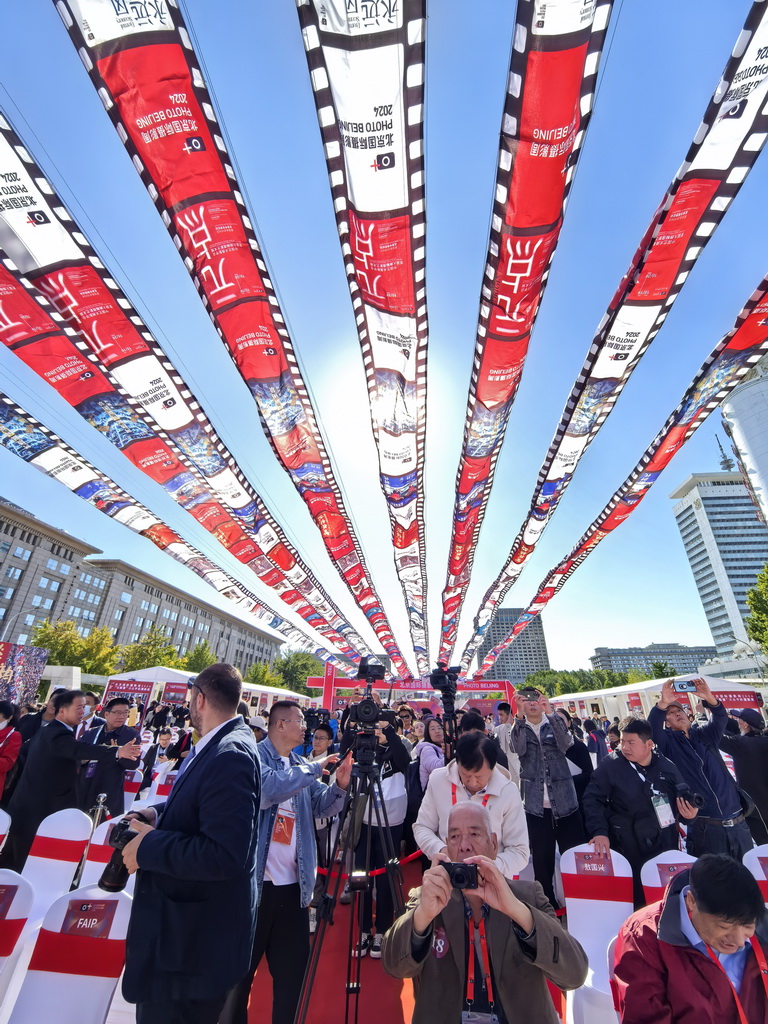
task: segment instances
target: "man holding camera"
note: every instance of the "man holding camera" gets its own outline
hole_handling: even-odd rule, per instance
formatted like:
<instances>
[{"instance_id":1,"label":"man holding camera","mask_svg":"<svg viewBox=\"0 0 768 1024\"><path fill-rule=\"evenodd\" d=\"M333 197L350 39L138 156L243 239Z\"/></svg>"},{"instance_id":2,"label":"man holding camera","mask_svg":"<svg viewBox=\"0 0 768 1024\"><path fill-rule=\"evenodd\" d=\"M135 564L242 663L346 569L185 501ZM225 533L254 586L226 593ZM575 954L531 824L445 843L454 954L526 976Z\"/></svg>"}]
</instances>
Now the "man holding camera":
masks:
<instances>
[{"instance_id":1,"label":"man holding camera","mask_svg":"<svg viewBox=\"0 0 768 1024\"><path fill-rule=\"evenodd\" d=\"M669 759L654 751L651 726L647 721L629 716L620 723L620 747L601 761L591 776L582 801L587 833L596 853L606 857L612 847L628 859L633 870L635 907L646 905L640 874L643 863L661 853L678 848L677 818L682 817L689 826L699 809L678 795L678 788L683 780L677 768Z\"/></svg>"},{"instance_id":2,"label":"man holding camera","mask_svg":"<svg viewBox=\"0 0 768 1024\"><path fill-rule=\"evenodd\" d=\"M691 724L682 704L676 699L673 680L667 680L663 685L660 699L649 715L654 741L663 754L676 765L692 794L700 798L699 814L688 828L686 848L690 855L697 857L705 853L725 853L739 860L754 845L744 815L739 791L723 761L718 748L728 721L728 714L703 679L699 678L693 681L695 693L712 714L712 720L708 725Z\"/></svg>"},{"instance_id":3,"label":"man holding camera","mask_svg":"<svg viewBox=\"0 0 768 1024\"><path fill-rule=\"evenodd\" d=\"M487 808L477 803L456 803L449 817L446 841L447 857L438 856L424 874L421 888L413 891L406 912L391 926L384 939L383 962L386 972L395 977L417 979L413 1024L466 1020L504 1024L524 1016L537 1024L556 1024L559 1020L548 991L547 978L563 990L579 988L587 976L588 963L581 946L560 925L538 882L508 882L494 862L499 848ZM450 874L442 862L450 859Z\"/></svg>"},{"instance_id":4,"label":"man holding camera","mask_svg":"<svg viewBox=\"0 0 768 1024\"><path fill-rule=\"evenodd\" d=\"M255 741L237 709L243 684L239 671L229 664L213 664L198 674L191 686L190 720L200 735L166 802L139 812L129 815L131 830L138 833L123 849L123 860L130 873L139 869L127 938L123 994L128 1001L137 1003L136 1024L216 1024L227 994L247 970L256 921L257 898L256 875L260 773Z\"/></svg>"}]
</instances>

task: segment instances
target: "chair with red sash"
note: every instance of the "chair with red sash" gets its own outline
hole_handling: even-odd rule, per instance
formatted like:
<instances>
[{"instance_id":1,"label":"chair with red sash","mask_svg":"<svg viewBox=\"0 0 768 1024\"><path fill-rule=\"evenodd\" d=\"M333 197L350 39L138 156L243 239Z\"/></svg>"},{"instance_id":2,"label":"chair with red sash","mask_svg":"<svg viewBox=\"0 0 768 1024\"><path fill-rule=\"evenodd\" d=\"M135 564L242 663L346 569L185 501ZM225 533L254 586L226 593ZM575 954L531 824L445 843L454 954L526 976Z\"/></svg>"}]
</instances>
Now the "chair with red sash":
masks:
<instances>
[{"instance_id":1,"label":"chair with red sash","mask_svg":"<svg viewBox=\"0 0 768 1024\"><path fill-rule=\"evenodd\" d=\"M663 899L667 887L672 878L695 862L695 858L683 852L672 850L658 855L644 863L641 870L641 880L647 905Z\"/></svg>"},{"instance_id":2,"label":"chair with red sash","mask_svg":"<svg viewBox=\"0 0 768 1024\"><path fill-rule=\"evenodd\" d=\"M31 884L20 875L13 871L0 868L0 1004L2 1004L23 945L23 933L28 920L34 897L34 890Z\"/></svg>"},{"instance_id":3,"label":"chair with red sash","mask_svg":"<svg viewBox=\"0 0 768 1024\"><path fill-rule=\"evenodd\" d=\"M3 848L9 832L11 823L11 819L8 813L4 810L0 810L0 851Z\"/></svg>"},{"instance_id":4,"label":"chair with red sash","mask_svg":"<svg viewBox=\"0 0 768 1024\"><path fill-rule=\"evenodd\" d=\"M41 1021L50 1021L56 1024L104 1024L125 959L125 942L132 900L125 892L107 893L95 886L86 886L60 896L48 910L36 939L27 970L9 1018L9 1024L37 1024Z\"/></svg>"},{"instance_id":5,"label":"chair with red sash","mask_svg":"<svg viewBox=\"0 0 768 1024\"><path fill-rule=\"evenodd\" d=\"M143 778L143 771L129 771L125 771L124 782L124 811L127 813L137 798L140 790Z\"/></svg>"},{"instance_id":6,"label":"chair with red sash","mask_svg":"<svg viewBox=\"0 0 768 1024\"><path fill-rule=\"evenodd\" d=\"M621 1022L621 1018L618 995L615 984L615 951L618 935L611 940L608 947L606 960L610 989L617 1021Z\"/></svg>"},{"instance_id":7,"label":"chair with red sash","mask_svg":"<svg viewBox=\"0 0 768 1024\"><path fill-rule=\"evenodd\" d=\"M102 823L95 829L86 853L86 859L81 878L81 886L96 885L106 865L112 857L114 849L108 842L108 835L118 819L108 819ZM132 896L135 883L135 873L129 877L124 891Z\"/></svg>"},{"instance_id":8,"label":"chair with red sash","mask_svg":"<svg viewBox=\"0 0 768 1024\"><path fill-rule=\"evenodd\" d=\"M764 900L768 907L768 845L762 845L753 848L743 855L743 863L753 875L758 883Z\"/></svg>"},{"instance_id":9,"label":"chair with red sash","mask_svg":"<svg viewBox=\"0 0 768 1024\"><path fill-rule=\"evenodd\" d=\"M568 930L584 948L590 965L586 983L582 988L568 994L568 1021L574 1024L615 1024L615 1013L610 989L606 955L609 944L634 909L632 869L627 859L612 850L607 857L599 856L591 845L586 844L570 849L561 855L560 866L566 905Z\"/></svg>"},{"instance_id":10,"label":"chair with red sash","mask_svg":"<svg viewBox=\"0 0 768 1024\"><path fill-rule=\"evenodd\" d=\"M56 812L42 820L21 874L34 886L35 896L29 922L39 921L54 901L69 890L76 870L82 857L91 829L91 819L82 811L72 808Z\"/></svg>"}]
</instances>

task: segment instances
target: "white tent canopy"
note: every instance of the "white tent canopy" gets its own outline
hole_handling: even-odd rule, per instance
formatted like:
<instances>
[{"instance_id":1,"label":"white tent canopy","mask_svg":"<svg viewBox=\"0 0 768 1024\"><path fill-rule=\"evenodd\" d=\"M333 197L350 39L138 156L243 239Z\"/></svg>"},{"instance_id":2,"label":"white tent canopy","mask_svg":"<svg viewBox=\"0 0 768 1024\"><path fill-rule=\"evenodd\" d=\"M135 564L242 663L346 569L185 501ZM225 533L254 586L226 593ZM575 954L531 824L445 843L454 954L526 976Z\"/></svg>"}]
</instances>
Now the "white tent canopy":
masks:
<instances>
[{"instance_id":1,"label":"white tent canopy","mask_svg":"<svg viewBox=\"0 0 768 1024\"><path fill-rule=\"evenodd\" d=\"M162 683L169 682L186 682L195 678L197 673L160 666L155 666L144 669L136 670L109 676L110 680L120 680L125 681L132 680L144 682Z\"/></svg>"}]
</instances>

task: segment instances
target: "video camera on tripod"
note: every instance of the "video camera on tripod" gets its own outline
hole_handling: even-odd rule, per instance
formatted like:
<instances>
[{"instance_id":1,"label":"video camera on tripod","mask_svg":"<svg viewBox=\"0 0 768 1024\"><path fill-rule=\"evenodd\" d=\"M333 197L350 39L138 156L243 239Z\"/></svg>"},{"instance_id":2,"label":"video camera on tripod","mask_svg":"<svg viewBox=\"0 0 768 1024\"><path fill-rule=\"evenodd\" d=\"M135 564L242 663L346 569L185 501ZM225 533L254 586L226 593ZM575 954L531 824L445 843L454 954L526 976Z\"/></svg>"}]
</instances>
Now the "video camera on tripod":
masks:
<instances>
[{"instance_id":1,"label":"video camera on tripod","mask_svg":"<svg viewBox=\"0 0 768 1024\"><path fill-rule=\"evenodd\" d=\"M456 739L456 721L455 702L458 686L458 680L461 670L460 666L448 667L445 663L437 662L437 668L430 675L430 682L434 690L438 691L443 707L443 724L446 748L446 764L453 755Z\"/></svg>"},{"instance_id":2,"label":"video camera on tripod","mask_svg":"<svg viewBox=\"0 0 768 1024\"><path fill-rule=\"evenodd\" d=\"M385 667L366 656L361 658L356 679L366 681L366 692L360 700L349 704L347 725L354 733L353 751L356 763L363 766L372 766L377 743L376 729L379 721L385 720L396 726L396 719L393 711L381 707L373 697L372 692L374 682L383 680L385 676Z\"/></svg>"}]
</instances>

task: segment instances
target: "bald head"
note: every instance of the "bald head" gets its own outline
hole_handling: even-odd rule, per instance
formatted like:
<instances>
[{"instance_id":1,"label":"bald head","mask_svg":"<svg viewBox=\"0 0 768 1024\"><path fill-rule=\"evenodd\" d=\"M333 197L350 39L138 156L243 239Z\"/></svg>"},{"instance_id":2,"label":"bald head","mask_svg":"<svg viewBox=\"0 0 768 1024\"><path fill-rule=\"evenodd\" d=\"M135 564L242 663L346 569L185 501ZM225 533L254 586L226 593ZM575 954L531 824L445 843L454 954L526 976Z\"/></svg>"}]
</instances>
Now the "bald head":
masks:
<instances>
[{"instance_id":1,"label":"bald head","mask_svg":"<svg viewBox=\"0 0 768 1024\"><path fill-rule=\"evenodd\" d=\"M451 861L462 861L468 857L481 855L495 860L498 850L497 838L493 830L489 810L478 802L464 801L454 805L449 815L446 836L446 848Z\"/></svg>"}]
</instances>

